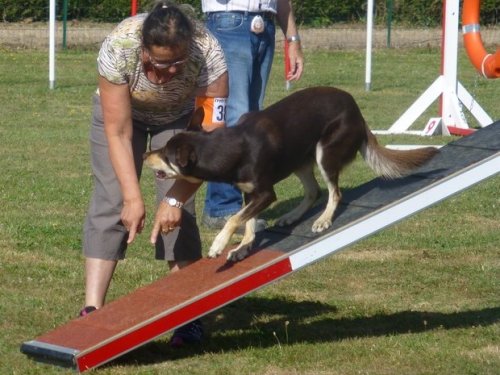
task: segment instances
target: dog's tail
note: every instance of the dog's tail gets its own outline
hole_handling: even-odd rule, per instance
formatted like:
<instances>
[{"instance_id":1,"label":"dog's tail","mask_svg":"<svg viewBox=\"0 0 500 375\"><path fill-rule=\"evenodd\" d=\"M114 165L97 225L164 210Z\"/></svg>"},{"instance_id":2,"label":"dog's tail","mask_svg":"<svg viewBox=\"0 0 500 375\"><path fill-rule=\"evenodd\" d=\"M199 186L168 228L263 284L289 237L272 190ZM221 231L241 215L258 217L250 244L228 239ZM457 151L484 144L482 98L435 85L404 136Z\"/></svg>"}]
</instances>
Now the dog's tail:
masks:
<instances>
[{"instance_id":1,"label":"dog's tail","mask_svg":"<svg viewBox=\"0 0 500 375\"><path fill-rule=\"evenodd\" d=\"M378 175L390 179L400 177L409 173L414 169L423 165L439 152L437 148L430 147L408 150L395 150L383 147L378 142L374 134L367 128L367 140L361 147L360 152L367 163L375 172Z\"/></svg>"}]
</instances>

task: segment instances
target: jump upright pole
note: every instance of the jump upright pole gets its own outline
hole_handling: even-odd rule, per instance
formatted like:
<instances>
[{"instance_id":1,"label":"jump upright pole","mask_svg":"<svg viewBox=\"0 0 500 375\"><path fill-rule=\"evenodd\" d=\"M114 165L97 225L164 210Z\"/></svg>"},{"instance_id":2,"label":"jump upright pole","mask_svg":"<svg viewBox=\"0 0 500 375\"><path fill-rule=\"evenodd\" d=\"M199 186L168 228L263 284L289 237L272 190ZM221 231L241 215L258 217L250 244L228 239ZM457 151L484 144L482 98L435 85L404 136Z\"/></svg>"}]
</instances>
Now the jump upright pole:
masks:
<instances>
[{"instance_id":1,"label":"jump upright pole","mask_svg":"<svg viewBox=\"0 0 500 375\"><path fill-rule=\"evenodd\" d=\"M447 131L460 133L466 131L469 127L462 110L462 106L468 109L482 127L494 123L492 119L482 108L472 96L457 79L457 64L459 17L459 0L445 0L443 4L443 12L441 74L427 89L401 116L387 131L379 131L376 133L410 133L421 134L420 130L414 132L407 130L436 99L440 98L439 118L441 122L441 128Z\"/></svg>"},{"instance_id":2,"label":"jump upright pole","mask_svg":"<svg viewBox=\"0 0 500 375\"><path fill-rule=\"evenodd\" d=\"M49 5L49 88L54 90L55 84L55 27L56 29L55 19L56 7L55 0L50 0Z\"/></svg>"},{"instance_id":3,"label":"jump upright pole","mask_svg":"<svg viewBox=\"0 0 500 375\"><path fill-rule=\"evenodd\" d=\"M131 0L131 15L133 16L137 14L137 0Z\"/></svg>"}]
</instances>

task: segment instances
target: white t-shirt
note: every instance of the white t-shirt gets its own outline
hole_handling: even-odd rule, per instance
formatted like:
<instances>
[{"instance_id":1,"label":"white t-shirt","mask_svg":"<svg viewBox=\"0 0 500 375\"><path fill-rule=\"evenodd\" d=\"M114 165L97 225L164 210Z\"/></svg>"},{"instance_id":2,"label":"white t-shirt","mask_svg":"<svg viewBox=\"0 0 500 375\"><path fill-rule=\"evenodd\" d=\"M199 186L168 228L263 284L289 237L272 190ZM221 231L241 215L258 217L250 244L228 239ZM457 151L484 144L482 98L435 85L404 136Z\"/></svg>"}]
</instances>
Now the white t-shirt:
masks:
<instances>
[{"instance_id":1,"label":"white t-shirt","mask_svg":"<svg viewBox=\"0 0 500 375\"><path fill-rule=\"evenodd\" d=\"M195 89L209 85L227 71L224 55L219 43L202 25L196 25L200 35L196 36L190 50L188 59L180 73L176 75L168 82L164 84L156 84L149 81L145 74L141 57L142 45L141 38L142 26L147 14L140 14L124 20L107 36L101 47L97 60L99 74L111 82L117 84L128 84L130 90L132 109L132 117L149 125L164 125L172 122L192 112L194 105Z\"/></svg>"},{"instance_id":2,"label":"white t-shirt","mask_svg":"<svg viewBox=\"0 0 500 375\"><path fill-rule=\"evenodd\" d=\"M262 12L268 12L277 13L277 0L202 0L202 8L203 12L218 12L223 11L227 12L234 11Z\"/></svg>"}]
</instances>

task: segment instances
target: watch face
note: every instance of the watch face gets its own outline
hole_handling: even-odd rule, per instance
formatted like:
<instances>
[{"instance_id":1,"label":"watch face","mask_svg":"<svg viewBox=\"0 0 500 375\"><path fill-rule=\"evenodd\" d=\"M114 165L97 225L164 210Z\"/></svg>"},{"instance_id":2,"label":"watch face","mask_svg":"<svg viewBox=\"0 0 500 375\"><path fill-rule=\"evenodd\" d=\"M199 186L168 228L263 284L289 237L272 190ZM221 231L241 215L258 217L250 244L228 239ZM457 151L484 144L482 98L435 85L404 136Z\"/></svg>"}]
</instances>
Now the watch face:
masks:
<instances>
[{"instance_id":1,"label":"watch face","mask_svg":"<svg viewBox=\"0 0 500 375\"><path fill-rule=\"evenodd\" d=\"M164 200L168 205L172 207L181 208L183 205L183 203L172 197L165 197Z\"/></svg>"}]
</instances>

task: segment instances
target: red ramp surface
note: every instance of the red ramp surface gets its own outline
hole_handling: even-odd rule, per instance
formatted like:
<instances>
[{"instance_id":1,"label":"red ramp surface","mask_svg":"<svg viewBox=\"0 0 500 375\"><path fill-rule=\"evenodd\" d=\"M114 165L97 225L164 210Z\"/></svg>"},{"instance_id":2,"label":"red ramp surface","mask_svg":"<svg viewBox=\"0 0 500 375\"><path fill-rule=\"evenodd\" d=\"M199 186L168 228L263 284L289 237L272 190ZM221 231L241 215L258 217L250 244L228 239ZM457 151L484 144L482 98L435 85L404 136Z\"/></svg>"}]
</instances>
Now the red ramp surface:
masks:
<instances>
[{"instance_id":1,"label":"red ramp surface","mask_svg":"<svg viewBox=\"0 0 500 375\"><path fill-rule=\"evenodd\" d=\"M291 272L289 260L273 262L284 253L278 251L264 250L255 253L240 263L226 263L224 255L216 259L202 259L187 268L169 275L151 284L138 289L132 293L108 304L102 308L84 317L76 319L32 341L24 343L21 349L24 353L39 359L63 366L76 367L77 370L82 371L101 365L173 329L226 304ZM266 268L258 269L261 264L266 264Z\"/></svg>"}]
</instances>

